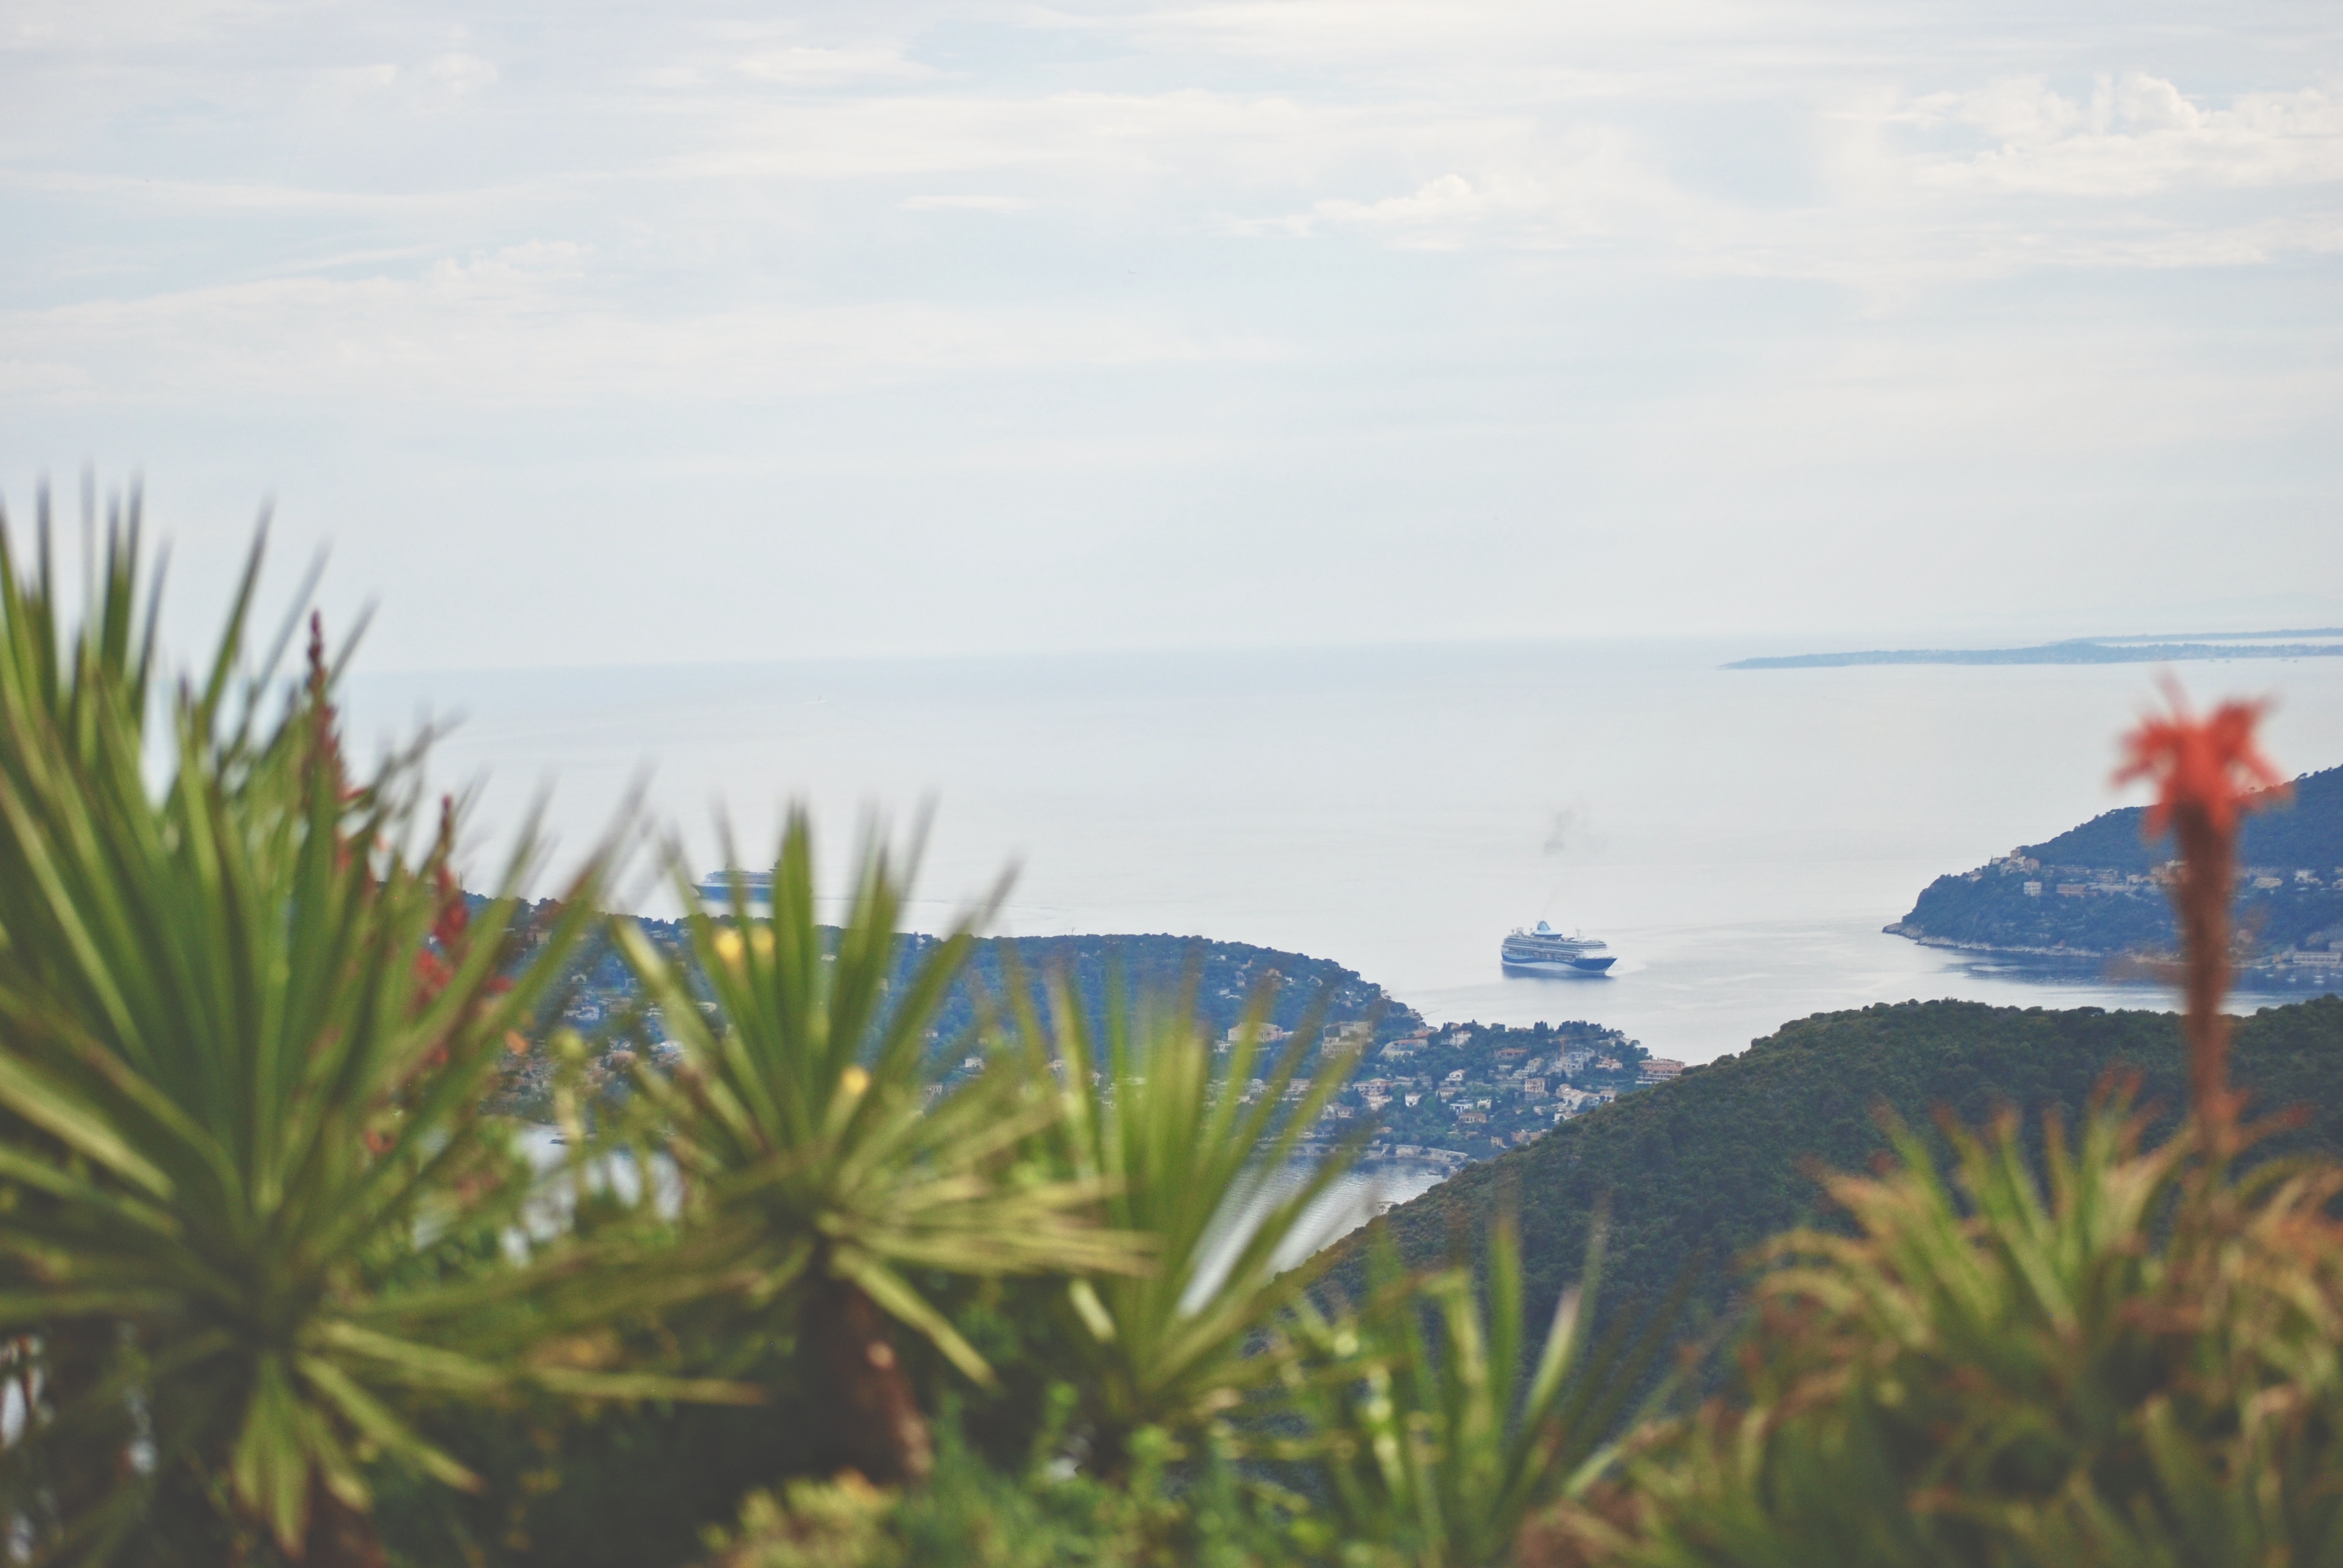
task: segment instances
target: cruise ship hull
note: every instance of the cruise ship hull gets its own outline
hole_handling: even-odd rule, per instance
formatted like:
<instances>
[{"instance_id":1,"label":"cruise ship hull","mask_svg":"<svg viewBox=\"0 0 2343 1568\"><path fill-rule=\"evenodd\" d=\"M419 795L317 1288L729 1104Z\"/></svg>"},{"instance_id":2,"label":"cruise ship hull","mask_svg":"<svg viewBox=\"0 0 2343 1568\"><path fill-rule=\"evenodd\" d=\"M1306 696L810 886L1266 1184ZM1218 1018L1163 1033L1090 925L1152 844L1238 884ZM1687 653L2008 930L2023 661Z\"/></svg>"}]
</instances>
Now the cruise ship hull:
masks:
<instances>
[{"instance_id":1,"label":"cruise ship hull","mask_svg":"<svg viewBox=\"0 0 2343 1568\"><path fill-rule=\"evenodd\" d=\"M1565 959L1534 958L1519 958L1510 955L1502 955L1502 966L1505 972L1579 978L1602 978L1616 960L1614 956L1592 956Z\"/></svg>"}]
</instances>

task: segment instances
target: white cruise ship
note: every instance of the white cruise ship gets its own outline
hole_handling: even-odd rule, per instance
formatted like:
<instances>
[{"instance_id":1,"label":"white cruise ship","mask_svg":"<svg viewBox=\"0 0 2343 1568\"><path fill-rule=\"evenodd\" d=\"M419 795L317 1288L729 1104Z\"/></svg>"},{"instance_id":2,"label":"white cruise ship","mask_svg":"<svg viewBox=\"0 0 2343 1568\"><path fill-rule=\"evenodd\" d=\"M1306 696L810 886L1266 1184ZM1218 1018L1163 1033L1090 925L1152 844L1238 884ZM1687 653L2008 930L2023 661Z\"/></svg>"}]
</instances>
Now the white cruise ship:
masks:
<instances>
[{"instance_id":1,"label":"white cruise ship","mask_svg":"<svg viewBox=\"0 0 2343 1568\"><path fill-rule=\"evenodd\" d=\"M721 870L709 872L694 889L699 897L718 912L730 910L733 896L729 873ZM752 910L769 908L771 900L772 872L769 871L740 872L743 895Z\"/></svg>"},{"instance_id":2,"label":"white cruise ship","mask_svg":"<svg viewBox=\"0 0 2343 1568\"><path fill-rule=\"evenodd\" d=\"M1515 930L1503 939L1501 949L1502 968L1512 972L1585 977L1604 976L1615 960L1604 941L1561 934L1542 920L1533 930Z\"/></svg>"}]
</instances>

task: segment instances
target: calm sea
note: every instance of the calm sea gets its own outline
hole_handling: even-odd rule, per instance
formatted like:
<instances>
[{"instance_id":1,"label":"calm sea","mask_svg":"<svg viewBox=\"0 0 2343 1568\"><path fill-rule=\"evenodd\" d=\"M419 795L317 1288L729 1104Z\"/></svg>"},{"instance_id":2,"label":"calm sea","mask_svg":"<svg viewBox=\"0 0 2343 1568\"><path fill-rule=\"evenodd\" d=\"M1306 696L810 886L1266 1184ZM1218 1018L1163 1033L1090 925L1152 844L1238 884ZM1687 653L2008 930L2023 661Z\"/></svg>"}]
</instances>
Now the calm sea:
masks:
<instances>
[{"instance_id":1,"label":"calm sea","mask_svg":"<svg viewBox=\"0 0 2343 1568\"><path fill-rule=\"evenodd\" d=\"M1218 654L889 661L359 676L349 706L360 738L404 732L420 714L462 720L434 753L439 779L481 786L476 863L483 872L538 797L565 855L598 842L639 781L649 819L680 835L695 871L718 863L717 812L727 812L748 859L769 855L782 802L810 801L837 864L873 814L901 832L932 809L913 924L933 930L1014 869L995 930L1015 934L1111 931L1195 933L1302 950L1353 967L1436 1020L1592 1020L1623 1028L1658 1055L1705 1061L1808 1013L1914 998L1960 997L2013 1005L2166 1006L2164 992L2087 973L2048 979L2006 971L1882 934L1928 881L2132 799L2109 787L2117 736L2152 697L2148 666L1722 670L1725 659L1791 648L1650 640ZM2275 697L2268 749L2291 772L2343 763L2343 660L2191 662L2176 671L2202 702L2237 693ZM1621 961L1604 981L1508 979L1496 950L1506 929L1542 919L1608 940ZM639 855L626 897L646 913L674 910Z\"/></svg>"}]
</instances>

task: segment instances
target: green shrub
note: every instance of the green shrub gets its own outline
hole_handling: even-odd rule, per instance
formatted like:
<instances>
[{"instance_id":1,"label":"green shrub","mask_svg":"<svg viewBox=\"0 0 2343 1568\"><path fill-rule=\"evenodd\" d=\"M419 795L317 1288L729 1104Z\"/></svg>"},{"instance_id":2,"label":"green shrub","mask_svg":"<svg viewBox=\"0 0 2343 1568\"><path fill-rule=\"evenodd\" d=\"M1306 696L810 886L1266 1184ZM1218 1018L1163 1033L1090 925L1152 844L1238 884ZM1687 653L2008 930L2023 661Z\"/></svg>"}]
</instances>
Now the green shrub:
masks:
<instances>
[{"instance_id":1,"label":"green shrub","mask_svg":"<svg viewBox=\"0 0 2343 1568\"><path fill-rule=\"evenodd\" d=\"M954 1422L940 1422L937 1463L926 1485L913 1490L876 1490L851 1471L831 1480L802 1479L746 1499L735 1528L710 1532L709 1568L1268 1568L1303 1561L1279 1513L1256 1502L1229 1462L1214 1455L1175 1466L1169 1437L1151 1428L1131 1434L1130 1469L1111 1483L1041 1461L1020 1471L996 1468L960 1440Z\"/></svg>"},{"instance_id":2,"label":"green shrub","mask_svg":"<svg viewBox=\"0 0 2343 1568\"><path fill-rule=\"evenodd\" d=\"M1678 1298L1646 1314L1638 1332L1623 1324L1594 1344L1588 1332L1603 1267L1599 1226L1578 1284L1565 1293L1535 1349L1525 1340L1518 1228L1509 1211L1491 1228L1485 1282L1461 1264L1407 1278L1379 1224L1370 1243L1382 1285L1362 1310L1327 1318L1303 1301L1287 1323L1304 1352L1284 1368L1289 1407L1302 1418L1303 1433L1280 1449L1302 1460L1317 1509L1303 1533L1347 1559L1438 1568L1484 1568L1508 1561L1523 1522L1533 1511L1579 1493L1609 1466L1621 1430L1674 1320Z\"/></svg>"},{"instance_id":3,"label":"green shrub","mask_svg":"<svg viewBox=\"0 0 2343 1568\"><path fill-rule=\"evenodd\" d=\"M1758 1282L1763 1310L1744 1343L1742 1391L1647 1437L1607 1506L1554 1524L1590 1555L1635 1564L2327 1564L2343 1554L2343 1231L2326 1211L2343 1179L2332 1163L2271 1162L2237 1180L2195 1128L2143 1152L2137 1121L2120 1099L2095 1110L2071 1147L2054 1122L2036 1172L2010 1117L1981 1138L1953 1128L1954 1181L1944 1181L1921 1140L1897 1129L1898 1163L1879 1177L1834 1177L1830 1190L1856 1222L1854 1237L1794 1232L1768 1249L1777 1267Z\"/></svg>"}]
</instances>

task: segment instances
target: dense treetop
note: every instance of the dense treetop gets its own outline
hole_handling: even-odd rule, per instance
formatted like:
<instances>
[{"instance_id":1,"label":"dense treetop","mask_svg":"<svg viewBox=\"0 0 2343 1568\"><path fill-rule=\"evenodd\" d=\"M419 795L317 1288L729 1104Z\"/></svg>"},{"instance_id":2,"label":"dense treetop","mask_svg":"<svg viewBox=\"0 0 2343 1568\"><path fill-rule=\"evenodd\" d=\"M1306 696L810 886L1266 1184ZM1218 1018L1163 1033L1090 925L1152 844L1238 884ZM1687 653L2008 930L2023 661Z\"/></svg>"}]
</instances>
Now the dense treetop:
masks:
<instances>
[{"instance_id":1,"label":"dense treetop","mask_svg":"<svg viewBox=\"0 0 2343 1568\"><path fill-rule=\"evenodd\" d=\"M2117 810L1975 870L1941 876L1922 891L1912 911L1887 930L1923 941L2020 954L2094 958L2174 951L2179 940L2167 891L2151 874L2175 853L2169 837L2152 841L2141 838L2142 808ZM2336 978L2330 963L2296 956L2324 953L2343 944L2343 767L2298 778L2290 800L2246 818L2239 864L2248 873L2237 890L2237 920L2248 943L2242 956L2278 982L2329 983Z\"/></svg>"},{"instance_id":2,"label":"dense treetop","mask_svg":"<svg viewBox=\"0 0 2343 1568\"><path fill-rule=\"evenodd\" d=\"M2343 766L2301 776L2293 782L2293 801L2247 818L2237 859L2240 866L2316 869L2325 874L2343 866ZM2143 874L2174 857L2170 835L2149 840L2142 833L2143 807L2110 810L2040 843L2024 847L2022 853L2045 864L2106 868Z\"/></svg>"},{"instance_id":3,"label":"dense treetop","mask_svg":"<svg viewBox=\"0 0 2343 1568\"><path fill-rule=\"evenodd\" d=\"M1794 1021L1748 1049L1567 1121L1528 1147L1472 1168L1390 1213L1385 1226L1412 1263L1435 1263L1462 1239L1483 1236L1492 1209L1507 1197L1519 1204L1532 1321L1542 1321L1582 1267L1591 1218L1609 1204L1609 1257L1601 1305L1606 1314L1657 1301L1689 1269L1695 1312L1723 1310L1746 1282L1738 1262L1749 1249L1785 1227L1830 1220L1815 1171L1865 1169L1887 1148L1877 1111L1926 1125L1940 1109L1975 1128L2005 1106L2017 1110L2034 1131L2053 1109L2071 1125L2112 1072L2138 1072L2141 1101L2168 1118L2185 1097L2184 1048L2177 1018L2164 1012L1995 1008L1966 1001L1887 1004ZM2305 1107L2304 1125L2258 1146L2263 1155L2299 1147L2343 1151L2343 997L2260 1011L2237 1026L2234 1072L2259 1111ZM1358 1289L1362 1239L1353 1236L1332 1277L1338 1287Z\"/></svg>"}]
</instances>

